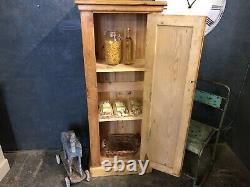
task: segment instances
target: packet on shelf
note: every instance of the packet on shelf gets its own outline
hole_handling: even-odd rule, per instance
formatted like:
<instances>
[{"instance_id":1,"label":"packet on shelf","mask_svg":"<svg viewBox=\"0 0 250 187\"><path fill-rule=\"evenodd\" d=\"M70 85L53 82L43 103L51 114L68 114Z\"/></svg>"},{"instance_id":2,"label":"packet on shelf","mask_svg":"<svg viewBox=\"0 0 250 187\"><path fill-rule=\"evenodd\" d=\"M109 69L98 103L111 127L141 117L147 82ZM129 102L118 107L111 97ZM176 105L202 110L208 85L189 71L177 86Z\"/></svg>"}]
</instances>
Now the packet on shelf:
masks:
<instances>
[{"instance_id":1,"label":"packet on shelf","mask_svg":"<svg viewBox=\"0 0 250 187\"><path fill-rule=\"evenodd\" d=\"M111 117L113 114L113 110L110 102L108 101L104 101L100 103L99 106L99 113L100 117Z\"/></svg>"},{"instance_id":2,"label":"packet on shelf","mask_svg":"<svg viewBox=\"0 0 250 187\"><path fill-rule=\"evenodd\" d=\"M129 114L133 116L137 116L141 114L142 114L142 105L140 101L133 99L132 99L128 101L128 106Z\"/></svg>"},{"instance_id":3,"label":"packet on shelf","mask_svg":"<svg viewBox=\"0 0 250 187\"><path fill-rule=\"evenodd\" d=\"M119 117L129 116L128 115L128 111L124 103L120 101L115 101L113 105L114 114Z\"/></svg>"}]
</instances>

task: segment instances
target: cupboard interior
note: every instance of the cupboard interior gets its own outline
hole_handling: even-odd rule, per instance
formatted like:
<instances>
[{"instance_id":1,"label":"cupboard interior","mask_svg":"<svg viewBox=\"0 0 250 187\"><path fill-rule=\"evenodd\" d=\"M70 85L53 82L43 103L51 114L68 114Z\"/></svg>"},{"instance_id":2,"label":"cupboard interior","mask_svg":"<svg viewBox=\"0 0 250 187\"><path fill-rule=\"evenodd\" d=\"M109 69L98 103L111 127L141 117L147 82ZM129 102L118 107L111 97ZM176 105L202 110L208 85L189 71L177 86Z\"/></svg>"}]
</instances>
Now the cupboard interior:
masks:
<instances>
[{"instance_id":1,"label":"cupboard interior","mask_svg":"<svg viewBox=\"0 0 250 187\"><path fill-rule=\"evenodd\" d=\"M100 134L101 156L101 161L104 159L111 159L112 161L113 156L117 156L122 159L128 159L130 158L139 159L140 134L141 128L141 124L142 114L137 116L119 117L117 118L115 117L107 119L99 119ZM143 94L143 90L144 72L111 72L109 73L97 73L98 91L98 102L106 101L110 101L111 105L115 101L121 101L125 103L126 107L129 100L134 99L142 103ZM104 141L108 141L109 145L107 149L111 151L118 151L117 154L105 154L104 147Z\"/></svg>"},{"instance_id":2,"label":"cupboard interior","mask_svg":"<svg viewBox=\"0 0 250 187\"><path fill-rule=\"evenodd\" d=\"M126 160L127 159L139 159L140 157L140 141L141 133L140 135L141 129L141 120L137 120L133 121L119 121L105 122L100 125L100 145L101 161L107 159L112 160L114 156L116 156L120 159ZM111 153L107 154L104 150L104 141L109 141L109 145L108 147L107 145L108 143L105 143L108 151L114 151L114 154ZM120 136L117 139L116 136ZM112 142L112 140L114 141L116 142Z\"/></svg>"},{"instance_id":3,"label":"cupboard interior","mask_svg":"<svg viewBox=\"0 0 250 187\"><path fill-rule=\"evenodd\" d=\"M142 102L143 89L144 73L145 72L112 72L108 73L97 73L98 93L98 99L99 103L102 101L109 100L111 103L116 100L120 100L126 103L130 99L135 99L141 102Z\"/></svg>"},{"instance_id":4,"label":"cupboard interior","mask_svg":"<svg viewBox=\"0 0 250 187\"><path fill-rule=\"evenodd\" d=\"M98 63L104 63L104 47L105 33L108 31L118 31L121 35L123 40L126 36L127 27L128 28L130 28L131 32L131 37L133 41L133 58L135 62L133 63L140 62L142 61L140 60L145 58L145 48L146 34L147 14L140 14L112 13L98 13L94 14L94 19L95 41L95 45L96 59ZM122 57L121 63L123 63L123 54Z\"/></svg>"},{"instance_id":5,"label":"cupboard interior","mask_svg":"<svg viewBox=\"0 0 250 187\"><path fill-rule=\"evenodd\" d=\"M145 53L146 30L147 20L147 14L137 14L115 13L95 13L94 16L95 44L95 50L97 65L96 67L97 71L98 97L98 103L109 100L111 104L115 101L119 100L125 103L126 107L129 100L134 99L138 101L142 104L143 100L144 63ZM119 117L112 117L109 119L99 119L100 145L101 161L107 159L112 160L114 155L121 159L139 159L141 135L141 129L142 115L137 116ZM120 64L116 66L111 66L105 65L104 54L104 49L105 33L108 31L117 31L121 34L122 40L122 56ZM131 36L133 43L133 57L134 61L132 65L124 65L123 50L124 52L123 40L126 36L126 32L129 27L131 31Z\"/></svg>"}]
</instances>

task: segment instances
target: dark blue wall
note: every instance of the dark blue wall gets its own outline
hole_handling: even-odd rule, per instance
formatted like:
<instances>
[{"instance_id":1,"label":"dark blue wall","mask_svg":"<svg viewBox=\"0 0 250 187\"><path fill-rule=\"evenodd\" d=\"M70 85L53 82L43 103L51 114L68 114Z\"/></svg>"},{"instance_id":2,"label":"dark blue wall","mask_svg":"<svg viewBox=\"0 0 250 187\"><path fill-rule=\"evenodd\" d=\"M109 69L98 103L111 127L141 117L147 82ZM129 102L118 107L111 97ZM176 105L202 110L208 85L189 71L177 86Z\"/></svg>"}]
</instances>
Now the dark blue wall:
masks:
<instances>
[{"instance_id":1,"label":"dark blue wall","mask_svg":"<svg viewBox=\"0 0 250 187\"><path fill-rule=\"evenodd\" d=\"M17 0L13 1L5 0L1 0L0 5L0 80L1 98L0 141L5 150L22 149L57 148L60 146L60 132L72 128L85 128L87 121L85 94L85 87L82 64L82 49L80 24L78 11L71 0Z\"/></svg>"},{"instance_id":2,"label":"dark blue wall","mask_svg":"<svg viewBox=\"0 0 250 187\"><path fill-rule=\"evenodd\" d=\"M7 0L1 0L0 5L0 90L1 114L0 141L5 149L26 149L57 148L60 146L59 137L61 131L73 128L82 128L86 138L87 130L87 119L86 108L85 87L82 64L82 51L79 13L72 0L17 0L13 1ZM232 88L233 94L230 110L227 116L227 121L234 120L237 109L238 97L244 81L244 75L249 62L250 30L250 4L249 0L228 0L226 11L222 20L213 32L206 36L199 77L221 81L227 84ZM238 137L233 137L228 140L232 141ZM237 125L233 125L233 129L237 128Z\"/></svg>"},{"instance_id":3,"label":"dark blue wall","mask_svg":"<svg viewBox=\"0 0 250 187\"><path fill-rule=\"evenodd\" d=\"M245 164L246 164L249 169L250 167L250 158L249 160L250 155L249 151L250 145L249 137L250 131L250 119L249 115L250 109L250 72L249 72L246 77L246 83L242 92L239 103L239 107L236 113L235 127L233 133L234 140L232 145L235 151L240 157Z\"/></svg>"},{"instance_id":4,"label":"dark blue wall","mask_svg":"<svg viewBox=\"0 0 250 187\"><path fill-rule=\"evenodd\" d=\"M206 78L223 82L227 84L231 87L232 92L229 111L226 117L226 125L230 125L226 129L230 131L222 133L224 136L232 147L232 148L250 169L250 147L249 141L250 131L250 126L249 121L250 117L249 112L249 99L250 95L249 93L250 83L249 85L250 75L248 69L250 61L250 33L249 35L250 27L250 0L227 0L227 4L226 11L221 21L216 29L206 37L200 70L200 77Z\"/></svg>"}]
</instances>

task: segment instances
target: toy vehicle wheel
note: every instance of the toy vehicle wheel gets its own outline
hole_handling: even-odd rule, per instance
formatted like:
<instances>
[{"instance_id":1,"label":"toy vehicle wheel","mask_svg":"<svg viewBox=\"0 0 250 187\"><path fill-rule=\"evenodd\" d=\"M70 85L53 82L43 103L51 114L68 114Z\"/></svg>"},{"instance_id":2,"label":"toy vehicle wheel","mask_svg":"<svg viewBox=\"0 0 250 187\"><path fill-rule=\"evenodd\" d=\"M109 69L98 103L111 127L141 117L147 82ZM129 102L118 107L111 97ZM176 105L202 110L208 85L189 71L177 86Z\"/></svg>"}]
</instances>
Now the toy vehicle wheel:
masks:
<instances>
[{"instance_id":1,"label":"toy vehicle wheel","mask_svg":"<svg viewBox=\"0 0 250 187\"><path fill-rule=\"evenodd\" d=\"M58 165L61 163L61 160L59 155L56 155L56 161Z\"/></svg>"},{"instance_id":2,"label":"toy vehicle wheel","mask_svg":"<svg viewBox=\"0 0 250 187\"><path fill-rule=\"evenodd\" d=\"M70 187L71 183L70 185L70 179L67 177L65 177L65 181L66 187Z\"/></svg>"},{"instance_id":3,"label":"toy vehicle wheel","mask_svg":"<svg viewBox=\"0 0 250 187\"><path fill-rule=\"evenodd\" d=\"M86 181L89 182L91 178L89 170L85 170L86 177Z\"/></svg>"}]
</instances>

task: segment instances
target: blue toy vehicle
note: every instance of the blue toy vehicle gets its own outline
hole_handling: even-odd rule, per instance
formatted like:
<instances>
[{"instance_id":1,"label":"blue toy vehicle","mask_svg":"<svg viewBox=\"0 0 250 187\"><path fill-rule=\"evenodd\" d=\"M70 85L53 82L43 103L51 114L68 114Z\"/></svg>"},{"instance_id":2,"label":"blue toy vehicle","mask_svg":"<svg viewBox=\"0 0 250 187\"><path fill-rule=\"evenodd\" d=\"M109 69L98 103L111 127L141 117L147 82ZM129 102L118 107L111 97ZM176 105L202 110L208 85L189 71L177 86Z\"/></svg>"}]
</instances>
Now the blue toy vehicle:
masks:
<instances>
[{"instance_id":1,"label":"blue toy vehicle","mask_svg":"<svg viewBox=\"0 0 250 187\"><path fill-rule=\"evenodd\" d=\"M63 147L63 151L60 152L56 157L57 164L61 164L61 160L64 166L67 173L68 177L65 177L65 179L66 187L70 187L71 184L78 183L84 180L89 181L90 181L90 174L88 170L85 170L83 173L81 161L82 155L82 148L81 144L73 131L69 131L67 132L62 132L61 135L61 140Z\"/></svg>"}]
</instances>

